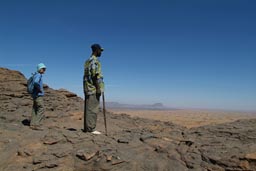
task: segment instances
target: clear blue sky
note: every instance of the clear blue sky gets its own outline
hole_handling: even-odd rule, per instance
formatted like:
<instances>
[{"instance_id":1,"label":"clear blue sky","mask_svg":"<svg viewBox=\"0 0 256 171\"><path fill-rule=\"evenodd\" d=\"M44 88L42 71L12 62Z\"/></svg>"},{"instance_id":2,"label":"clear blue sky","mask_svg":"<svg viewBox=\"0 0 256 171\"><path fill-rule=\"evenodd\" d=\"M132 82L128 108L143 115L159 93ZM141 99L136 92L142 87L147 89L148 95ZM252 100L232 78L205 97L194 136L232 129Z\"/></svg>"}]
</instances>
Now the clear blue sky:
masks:
<instances>
[{"instance_id":1,"label":"clear blue sky","mask_svg":"<svg viewBox=\"0 0 256 171\"><path fill-rule=\"evenodd\" d=\"M0 66L21 71L28 77L35 70L37 63L44 62L48 68L43 81L54 89L64 88L74 92L83 97L82 83L83 69L84 62L91 54L90 44L99 42L105 49L101 58L106 87L106 101L134 104L148 104L159 102L171 107L232 109L237 110L256 110L256 1L252 0L158 0L131 0L127 1L111 0L100 0L96 1L82 0L0 0Z\"/></svg>"}]
</instances>

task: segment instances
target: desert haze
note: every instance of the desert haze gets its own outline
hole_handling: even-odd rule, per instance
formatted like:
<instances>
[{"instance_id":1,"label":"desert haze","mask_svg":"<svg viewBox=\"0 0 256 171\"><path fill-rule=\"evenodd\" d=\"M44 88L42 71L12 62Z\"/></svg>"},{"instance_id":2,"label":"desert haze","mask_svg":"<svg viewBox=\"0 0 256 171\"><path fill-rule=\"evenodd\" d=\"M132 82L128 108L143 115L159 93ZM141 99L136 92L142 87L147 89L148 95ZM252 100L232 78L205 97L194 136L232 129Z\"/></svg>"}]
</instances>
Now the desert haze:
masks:
<instances>
[{"instance_id":1,"label":"desert haze","mask_svg":"<svg viewBox=\"0 0 256 171\"><path fill-rule=\"evenodd\" d=\"M256 118L256 112L241 112L229 111L207 110L192 110L194 109L188 110L183 109L175 110L159 110L127 109L118 109L112 108L108 110L115 114L121 114L123 113L128 114L133 117L138 117L157 120L162 121L169 121L182 126L189 128L196 127L213 124L218 124L230 122L233 122L237 120L244 119L251 119Z\"/></svg>"}]
</instances>

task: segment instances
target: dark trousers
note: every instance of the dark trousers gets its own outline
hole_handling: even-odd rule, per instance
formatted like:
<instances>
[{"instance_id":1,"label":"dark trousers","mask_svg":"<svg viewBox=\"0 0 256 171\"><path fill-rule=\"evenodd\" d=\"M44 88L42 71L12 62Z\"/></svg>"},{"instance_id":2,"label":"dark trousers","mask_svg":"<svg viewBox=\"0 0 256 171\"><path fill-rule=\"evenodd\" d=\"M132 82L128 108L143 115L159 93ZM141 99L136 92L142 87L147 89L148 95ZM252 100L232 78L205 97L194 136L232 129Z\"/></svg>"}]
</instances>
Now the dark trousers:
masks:
<instances>
[{"instance_id":1,"label":"dark trousers","mask_svg":"<svg viewBox=\"0 0 256 171\"><path fill-rule=\"evenodd\" d=\"M43 112L44 114L44 106L43 97L38 97L34 99L33 100L33 106L31 120L30 125L32 126L36 126L40 125L40 123L44 117Z\"/></svg>"},{"instance_id":2,"label":"dark trousers","mask_svg":"<svg viewBox=\"0 0 256 171\"><path fill-rule=\"evenodd\" d=\"M99 111L100 101L99 97L96 96L96 94L92 94L85 97L84 104L84 131L87 132L92 132L96 128L97 116L97 115Z\"/></svg>"}]
</instances>

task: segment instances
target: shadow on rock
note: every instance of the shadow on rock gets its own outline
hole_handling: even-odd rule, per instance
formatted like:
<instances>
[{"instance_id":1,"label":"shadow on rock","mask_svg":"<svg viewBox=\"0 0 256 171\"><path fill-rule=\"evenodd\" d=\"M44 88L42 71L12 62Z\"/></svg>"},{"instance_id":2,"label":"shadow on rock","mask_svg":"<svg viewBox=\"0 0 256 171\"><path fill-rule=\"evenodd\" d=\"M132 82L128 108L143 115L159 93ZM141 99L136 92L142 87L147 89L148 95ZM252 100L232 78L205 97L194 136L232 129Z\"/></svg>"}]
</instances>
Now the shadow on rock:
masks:
<instances>
[{"instance_id":1,"label":"shadow on rock","mask_svg":"<svg viewBox=\"0 0 256 171\"><path fill-rule=\"evenodd\" d=\"M73 128L67 128L67 130L72 131L77 131L77 129Z\"/></svg>"},{"instance_id":2,"label":"shadow on rock","mask_svg":"<svg viewBox=\"0 0 256 171\"><path fill-rule=\"evenodd\" d=\"M22 122L23 125L26 126L30 126L30 120L26 119L25 118Z\"/></svg>"}]
</instances>

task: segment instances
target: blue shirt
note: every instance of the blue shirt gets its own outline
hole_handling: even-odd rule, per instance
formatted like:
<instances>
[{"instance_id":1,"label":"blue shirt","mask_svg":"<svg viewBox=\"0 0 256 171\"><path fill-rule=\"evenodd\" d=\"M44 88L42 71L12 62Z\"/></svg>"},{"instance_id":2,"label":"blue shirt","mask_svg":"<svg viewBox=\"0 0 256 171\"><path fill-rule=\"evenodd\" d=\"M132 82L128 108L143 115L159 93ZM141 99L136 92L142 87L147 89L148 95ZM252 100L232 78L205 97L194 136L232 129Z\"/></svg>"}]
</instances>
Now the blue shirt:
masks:
<instances>
[{"instance_id":1,"label":"blue shirt","mask_svg":"<svg viewBox=\"0 0 256 171\"><path fill-rule=\"evenodd\" d=\"M34 76L34 90L32 96L34 98L41 96L44 96L43 83L42 74L41 74L37 72Z\"/></svg>"}]
</instances>

